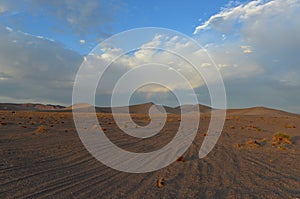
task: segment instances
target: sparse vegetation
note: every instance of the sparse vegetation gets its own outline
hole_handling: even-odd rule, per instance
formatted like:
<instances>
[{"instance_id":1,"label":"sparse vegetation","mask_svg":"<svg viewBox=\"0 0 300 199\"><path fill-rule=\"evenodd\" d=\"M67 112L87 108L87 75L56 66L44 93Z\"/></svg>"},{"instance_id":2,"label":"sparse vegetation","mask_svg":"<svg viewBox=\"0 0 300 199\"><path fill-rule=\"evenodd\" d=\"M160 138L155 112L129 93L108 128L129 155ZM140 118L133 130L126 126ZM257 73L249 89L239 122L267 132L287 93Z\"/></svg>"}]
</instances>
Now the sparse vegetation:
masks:
<instances>
[{"instance_id":1,"label":"sparse vegetation","mask_svg":"<svg viewBox=\"0 0 300 199\"><path fill-rule=\"evenodd\" d=\"M158 188L162 188L164 185L164 180L165 182L164 178L161 178L157 180L157 186Z\"/></svg>"},{"instance_id":2,"label":"sparse vegetation","mask_svg":"<svg viewBox=\"0 0 300 199\"><path fill-rule=\"evenodd\" d=\"M252 139L251 139L250 140L246 142L246 145L250 147L258 147L262 145L257 141Z\"/></svg>"},{"instance_id":3,"label":"sparse vegetation","mask_svg":"<svg viewBox=\"0 0 300 199\"><path fill-rule=\"evenodd\" d=\"M35 133L46 133L47 131L44 125L42 125L38 126L38 127L35 131Z\"/></svg>"},{"instance_id":4,"label":"sparse vegetation","mask_svg":"<svg viewBox=\"0 0 300 199\"><path fill-rule=\"evenodd\" d=\"M244 144L235 144L234 147L237 148L243 148L241 147L246 146L252 148L257 148L265 145L267 141L267 140L268 139L264 138L260 140L251 139L249 140Z\"/></svg>"},{"instance_id":5,"label":"sparse vegetation","mask_svg":"<svg viewBox=\"0 0 300 199\"><path fill-rule=\"evenodd\" d=\"M282 132L279 132L275 134L274 135L272 139L273 140L272 145L285 144L292 144L291 137L291 136L287 134Z\"/></svg>"}]
</instances>

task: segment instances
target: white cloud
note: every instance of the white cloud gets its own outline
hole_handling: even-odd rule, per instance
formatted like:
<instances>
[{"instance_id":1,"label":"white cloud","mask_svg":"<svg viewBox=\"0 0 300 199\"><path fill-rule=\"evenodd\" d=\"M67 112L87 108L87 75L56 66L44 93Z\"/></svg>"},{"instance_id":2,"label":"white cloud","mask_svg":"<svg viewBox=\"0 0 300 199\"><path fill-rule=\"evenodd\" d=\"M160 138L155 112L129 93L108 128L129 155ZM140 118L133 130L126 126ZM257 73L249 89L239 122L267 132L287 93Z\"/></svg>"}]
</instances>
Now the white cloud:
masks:
<instances>
[{"instance_id":1,"label":"white cloud","mask_svg":"<svg viewBox=\"0 0 300 199\"><path fill-rule=\"evenodd\" d=\"M255 0L245 4L240 4L233 7L224 9L196 28L194 33L200 35L201 41L206 46L218 65L227 64L227 67L222 68L221 72L225 78L225 82L230 82L227 86L227 90L234 90L239 96L229 91L230 105L239 104L243 103L249 105L263 105L277 107L285 107L294 106L300 99L299 91L295 93L295 88L300 89L300 80L298 77L300 73L300 69L299 65L300 61L299 53L300 41L300 0ZM227 39L223 41L219 40L207 39L210 35L219 36L226 33ZM259 97L253 98L250 96L259 94ZM267 99L271 101L262 101L262 99Z\"/></svg>"},{"instance_id":2,"label":"white cloud","mask_svg":"<svg viewBox=\"0 0 300 199\"><path fill-rule=\"evenodd\" d=\"M253 53L253 51L251 47L252 46L241 46L241 50L242 48L243 53L248 54Z\"/></svg>"}]
</instances>

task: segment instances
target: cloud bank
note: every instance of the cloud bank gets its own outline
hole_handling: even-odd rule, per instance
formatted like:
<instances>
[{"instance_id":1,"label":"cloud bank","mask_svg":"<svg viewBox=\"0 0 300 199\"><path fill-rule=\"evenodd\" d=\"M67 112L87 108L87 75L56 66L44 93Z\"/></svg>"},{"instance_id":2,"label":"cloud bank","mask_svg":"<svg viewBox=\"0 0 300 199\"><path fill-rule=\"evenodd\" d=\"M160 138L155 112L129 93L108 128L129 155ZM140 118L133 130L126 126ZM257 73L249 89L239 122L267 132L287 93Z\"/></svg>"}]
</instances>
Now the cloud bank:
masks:
<instances>
[{"instance_id":1,"label":"cloud bank","mask_svg":"<svg viewBox=\"0 0 300 199\"><path fill-rule=\"evenodd\" d=\"M0 88L1 92L0 96L0 100L8 102L13 101L39 102L68 104L71 100L72 87L76 71L82 61L82 57L73 51L66 49L60 44L44 38L34 36L0 26Z\"/></svg>"},{"instance_id":2,"label":"cloud bank","mask_svg":"<svg viewBox=\"0 0 300 199\"><path fill-rule=\"evenodd\" d=\"M210 17L210 19L197 27L194 33L201 43L207 46L213 57L219 63L224 65L222 72L225 76L230 106L246 106L261 105L270 106L296 112L300 112L299 106L300 94L299 96L300 82L299 74L300 70L300 60L299 55L300 37L300 0L274 0L270 1L256 0L230 8L223 9L220 13ZM208 35L213 35L217 37L216 42L208 39ZM226 79L227 71L231 75L235 74L234 78Z\"/></svg>"}]
</instances>

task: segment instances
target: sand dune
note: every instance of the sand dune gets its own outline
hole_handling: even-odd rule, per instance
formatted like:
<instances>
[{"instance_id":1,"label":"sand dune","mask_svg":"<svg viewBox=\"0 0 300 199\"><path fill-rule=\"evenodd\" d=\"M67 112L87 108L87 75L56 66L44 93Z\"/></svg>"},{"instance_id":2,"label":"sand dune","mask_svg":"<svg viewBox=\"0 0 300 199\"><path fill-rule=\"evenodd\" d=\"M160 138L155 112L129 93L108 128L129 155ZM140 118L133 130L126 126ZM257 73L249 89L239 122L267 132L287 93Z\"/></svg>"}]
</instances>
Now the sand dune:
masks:
<instances>
[{"instance_id":1,"label":"sand dune","mask_svg":"<svg viewBox=\"0 0 300 199\"><path fill-rule=\"evenodd\" d=\"M128 107L116 107L114 108L114 112L119 113L127 113L128 111L133 114L148 114L149 109L153 106L160 112L164 112L163 109L164 109L166 113L174 114L178 114L191 112L196 110L198 109L201 113L205 113L209 112L214 109L210 107L203 105L184 105L176 107L171 107L159 105L150 102L148 103L140 104L136 105L132 105ZM77 111L91 111L93 107L89 104L83 104L85 103L81 104L78 104L61 109L61 111L70 111L73 109ZM112 113L112 109L109 107L95 107L96 112L103 113Z\"/></svg>"}]
</instances>

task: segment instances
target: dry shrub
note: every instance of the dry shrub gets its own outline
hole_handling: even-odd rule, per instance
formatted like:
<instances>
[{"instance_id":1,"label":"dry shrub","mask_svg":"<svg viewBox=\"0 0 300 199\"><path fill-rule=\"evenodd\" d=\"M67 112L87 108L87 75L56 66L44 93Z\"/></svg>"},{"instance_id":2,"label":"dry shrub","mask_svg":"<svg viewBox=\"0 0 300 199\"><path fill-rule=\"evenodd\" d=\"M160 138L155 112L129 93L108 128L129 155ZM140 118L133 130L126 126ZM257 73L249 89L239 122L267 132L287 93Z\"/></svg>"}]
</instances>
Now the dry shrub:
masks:
<instances>
[{"instance_id":1,"label":"dry shrub","mask_svg":"<svg viewBox=\"0 0 300 199\"><path fill-rule=\"evenodd\" d=\"M161 178L157 180L157 186L158 188L162 188L164 185L164 180L165 182L164 178Z\"/></svg>"},{"instance_id":2,"label":"dry shrub","mask_svg":"<svg viewBox=\"0 0 300 199\"><path fill-rule=\"evenodd\" d=\"M255 147L256 148L260 146L261 145L258 141L251 139L245 143L247 144L246 145L250 147Z\"/></svg>"},{"instance_id":3,"label":"dry shrub","mask_svg":"<svg viewBox=\"0 0 300 199\"><path fill-rule=\"evenodd\" d=\"M272 140L273 140L272 145L283 144L292 144L291 137L291 136L285 133L279 132L275 134L274 133Z\"/></svg>"},{"instance_id":4,"label":"dry shrub","mask_svg":"<svg viewBox=\"0 0 300 199\"><path fill-rule=\"evenodd\" d=\"M35 131L35 133L47 133L47 131L44 125L42 125L38 126L38 127Z\"/></svg>"},{"instance_id":5,"label":"dry shrub","mask_svg":"<svg viewBox=\"0 0 300 199\"><path fill-rule=\"evenodd\" d=\"M242 148L243 145L241 144L235 144L234 147L237 148Z\"/></svg>"}]
</instances>

